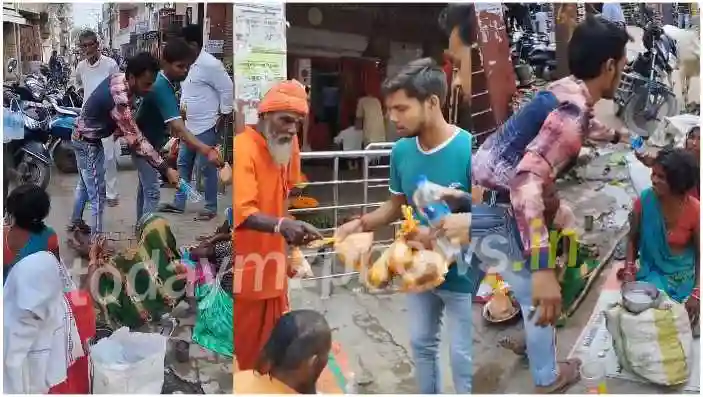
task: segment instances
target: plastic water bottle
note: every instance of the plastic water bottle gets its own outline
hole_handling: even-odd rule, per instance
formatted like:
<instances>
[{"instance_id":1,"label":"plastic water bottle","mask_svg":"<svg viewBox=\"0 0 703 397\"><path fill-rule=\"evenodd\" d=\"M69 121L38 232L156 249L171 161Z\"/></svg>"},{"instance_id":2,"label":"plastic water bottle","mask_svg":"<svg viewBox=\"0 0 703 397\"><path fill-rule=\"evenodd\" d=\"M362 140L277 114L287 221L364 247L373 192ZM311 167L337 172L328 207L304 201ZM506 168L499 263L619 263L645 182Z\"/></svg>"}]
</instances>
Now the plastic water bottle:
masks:
<instances>
[{"instance_id":1,"label":"plastic water bottle","mask_svg":"<svg viewBox=\"0 0 703 397\"><path fill-rule=\"evenodd\" d=\"M194 203L197 203L203 200L202 195L190 184L182 178L180 178L178 187L179 191L180 191L186 194L188 200Z\"/></svg>"},{"instance_id":2,"label":"plastic water bottle","mask_svg":"<svg viewBox=\"0 0 703 397\"><path fill-rule=\"evenodd\" d=\"M642 137L634 133L631 133L630 138L630 145L633 150L637 153L643 153L645 149L644 146L644 141Z\"/></svg>"},{"instance_id":3,"label":"plastic water bottle","mask_svg":"<svg viewBox=\"0 0 703 397\"><path fill-rule=\"evenodd\" d=\"M451 213L450 208L446 202L441 199L442 186L429 182L426 176L422 175L418 179L416 187L416 191L414 195L415 205L427 219L431 226L437 226L443 218ZM438 239L437 243L439 247L443 252L446 258L452 258L460 252L460 247L452 243L445 237Z\"/></svg>"}]
</instances>

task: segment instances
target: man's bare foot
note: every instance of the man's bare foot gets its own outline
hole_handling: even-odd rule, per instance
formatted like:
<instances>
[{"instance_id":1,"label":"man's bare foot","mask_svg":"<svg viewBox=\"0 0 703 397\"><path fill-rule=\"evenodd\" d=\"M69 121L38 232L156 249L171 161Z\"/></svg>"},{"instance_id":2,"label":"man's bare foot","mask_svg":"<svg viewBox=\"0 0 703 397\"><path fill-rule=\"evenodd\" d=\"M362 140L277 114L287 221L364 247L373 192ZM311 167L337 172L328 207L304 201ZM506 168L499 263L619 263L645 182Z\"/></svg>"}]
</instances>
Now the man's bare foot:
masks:
<instances>
[{"instance_id":1,"label":"man's bare foot","mask_svg":"<svg viewBox=\"0 0 703 397\"><path fill-rule=\"evenodd\" d=\"M561 394L565 393L574 385L580 381L580 371L581 361L578 359L570 359L565 361L557 363L559 375L554 383L548 386L539 386L535 387L535 394Z\"/></svg>"}]
</instances>

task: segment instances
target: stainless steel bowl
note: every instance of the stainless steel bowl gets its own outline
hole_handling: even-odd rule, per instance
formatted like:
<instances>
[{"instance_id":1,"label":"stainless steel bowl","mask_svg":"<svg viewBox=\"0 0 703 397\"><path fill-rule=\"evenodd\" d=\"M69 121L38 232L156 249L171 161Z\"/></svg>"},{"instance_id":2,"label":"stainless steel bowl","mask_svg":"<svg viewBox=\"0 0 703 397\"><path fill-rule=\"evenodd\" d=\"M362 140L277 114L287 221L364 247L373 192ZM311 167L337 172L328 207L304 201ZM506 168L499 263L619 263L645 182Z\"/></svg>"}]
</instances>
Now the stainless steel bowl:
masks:
<instances>
[{"instance_id":1,"label":"stainless steel bowl","mask_svg":"<svg viewBox=\"0 0 703 397\"><path fill-rule=\"evenodd\" d=\"M621 288L622 302L624 307L629 311L635 314L638 314L650 308L655 307L661 293L654 285L646 282L638 281L624 283Z\"/></svg>"}]
</instances>

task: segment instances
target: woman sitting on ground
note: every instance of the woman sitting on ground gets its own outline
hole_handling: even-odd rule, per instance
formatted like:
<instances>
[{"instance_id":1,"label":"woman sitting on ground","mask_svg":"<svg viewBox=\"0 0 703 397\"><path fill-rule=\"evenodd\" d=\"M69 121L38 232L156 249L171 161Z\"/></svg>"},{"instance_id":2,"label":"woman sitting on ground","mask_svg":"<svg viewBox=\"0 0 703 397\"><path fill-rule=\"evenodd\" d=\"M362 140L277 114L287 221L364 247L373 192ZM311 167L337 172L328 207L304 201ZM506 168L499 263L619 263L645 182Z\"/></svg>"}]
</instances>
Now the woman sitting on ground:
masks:
<instances>
[{"instance_id":1,"label":"woman sitting on ground","mask_svg":"<svg viewBox=\"0 0 703 397\"><path fill-rule=\"evenodd\" d=\"M622 274L626 281L634 279L651 283L677 302L685 302L689 314L695 319L699 311L699 297L698 293L700 265L699 260L699 224L700 202L689 193L699 182L697 160L685 149L662 149L652 163L652 188L645 190L635 202L630 217L630 232L625 269Z\"/></svg>"},{"instance_id":2,"label":"woman sitting on ground","mask_svg":"<svg viewBox=\"0 0 703 397\"><path fill-rule=\"evenodd\" d=\"M234 374L234 394L317 394L317 382L327 365L332 345L331 330L323 315L311 310L294 310L283 315L276 324L260 356L256 370L241 371Z\"/></svg>"},{"instance_id":3,"label":"woman sitting on ground","mask_svg":"<svg viewBox=\"0 0 703 397\"><path fill-rule=\"evenodd\" d=\"M9 216L9 221L4 227L5 241L3 259L3 269L4 283L10 271L17 262L30 255L42 251L49 251L53 253L59 258L59 249L57 235L53 229L44 224L44 219L48 216L50 209L50 197L45 191L36 185L28 184L17 187L11 192L6 201L6 211Z\"/></svg>"}]
</instances>

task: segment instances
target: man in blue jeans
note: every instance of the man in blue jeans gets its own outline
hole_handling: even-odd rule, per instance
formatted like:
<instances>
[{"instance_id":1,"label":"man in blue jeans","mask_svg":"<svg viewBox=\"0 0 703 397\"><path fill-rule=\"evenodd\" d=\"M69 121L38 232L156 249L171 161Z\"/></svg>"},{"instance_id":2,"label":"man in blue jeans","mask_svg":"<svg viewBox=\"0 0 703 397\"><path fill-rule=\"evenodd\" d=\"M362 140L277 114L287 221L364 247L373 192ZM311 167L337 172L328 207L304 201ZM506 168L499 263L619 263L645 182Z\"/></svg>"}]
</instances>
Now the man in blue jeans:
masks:
<instances>
[{"instance_id":1,"label":"man in blue jeans","mask_svg":"<svg viewBox=\"0 0 703 397\"><path fill-rule=\"evenodd\" d=\"M371 231L391 223L401 217L401 206L407 204L414 205L413 198L418 178L423 175L436 184L469 192L471 185L471 160L472 134L446 122L441 110L448 92L446 74L429 57L409 63L395 76L386 80L382 86L390 119L396 126L401 139L396 142L391 154L390 177L391 198L376 210L341 226L335 234L339 240L353 233ZM470 393L472 382L472 294L480 281L475 270L459 272L459 266L450 266L445 282L438 287L424 292L407 294L412 350L416 368L416 377L421 395L442 393L439 354L442 321L446 314L450 343L450 357L455 393ZM428 247L432 245L432 235L423 216L420 221L424 224L412 239L416 243Z\"/></svg>"},{"instance_id":2,"label":"man in blue jeans","mask_svg":"<svg viewBox=\"0 0 703 397\"><path fill-rule=\"evenodd\" d=\"M173 38L168 41L162 52L162 69L158 74L150 93L145 96L136 113L137 123L151 145L156 148L162 148L168 140L168 130L181 140L181 144L185 145L205 157L210 162L218 166L222 165L219 152L213 144L209 145L194 136L186 127L182 118L176 95L179 83L184 80L193 61L194 55L190 46L183 39ZM157 173L145 159L139 156L132 156L138 172L139 182L137 189L137 226L144 216L157 211L160 198L160 182Z\"/></svg>"},{"instance_id":3,"label":"man in blue jeans","mask_svg":"<svg viewBox=\"0 0 703 397\"><path fill-rule=\"evenodd\" d=\"M472 207L471 238L490 237L493 244L502 244L500 259L487 256L488 250L478 250L471 261L500 267L501 275L512 288L524 314L525 338L524 346L505 346L517 351L526 349L536 393L562 393L579 381L580 361L576 358L557 363L554 325L561 313L562 296L547 228L549 215L559 207L555 181L575 164L584 140L618 142L627 138L627 132L607 128L592 117L594 104L601 98L612 99L619 84L622 70L626 62L625 51L629 36L619 25L601 18L588 17L574 29L568 50L571 75L549 85L546 89L563 105L548 110L543 118L526 104L526 113L518 112L484 142L473 157L471 177L493 193L490 203ZM449 37L448 53L459 67L457 83L465 94L471 92L471 55L475 31L475 11L472 4L453 4L448 7L439 22ZM535 135L531 135L531 127L536 127Z\"/></svg>"},{"instance_id":4,"label":"man in blue jeans","mask_svg":"<svg viewBox=\"0 0 703 397\"><path fill-rule=\"evenodd\" d=\"M175 169L170 169L154 147L147 140L133 118L131 105L136 98L143 96L151 90L159 67L159 61L148 53L141 53L128 60L125 73L113 73L99 84L85 102L72 135L72 141L75 151L79 175L74 206L69 231L90 233L93 242L98 234L103 233L103 214L106 202L106 194L104 152L101 139L114 135L124 137L131 151L149 166L150 170L158 170L170 181L175 182L179 179ZM90 201L92 215L90 227L83 220L83 213L86 201ZM81 246L78 251L86 251L87 246Z\"/></svg>"},{"instance_id":5,"label":"man in blue jeans","mask_svg":"<svg viewBox=\"0 0 703 397\"><path fill-rule=\"evenodd\" d=\"M198 139L207 145L213 146L217 144L220 132L226 120L231 117L233 106L233 83L221 61L202 49L202 28L198 25L188 25L183 30L182 35L185 40L198 55L182 85L181 102L181 108L185 109L186 127ZM218 180L217 169L185 144L180 144L177 164L180 177L187 181L191 180L194 164L197 158L198 166L202 171L205 184L205 209L198 214L197 220L209 220L215 217L217 212L217 196ZM160 206L160 211L178 213L183 213L186 205L186 192L177 191L173 204L164 204Z\"/></svg>"}]
</instances>

